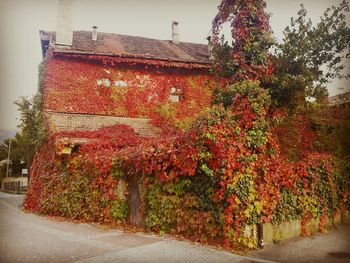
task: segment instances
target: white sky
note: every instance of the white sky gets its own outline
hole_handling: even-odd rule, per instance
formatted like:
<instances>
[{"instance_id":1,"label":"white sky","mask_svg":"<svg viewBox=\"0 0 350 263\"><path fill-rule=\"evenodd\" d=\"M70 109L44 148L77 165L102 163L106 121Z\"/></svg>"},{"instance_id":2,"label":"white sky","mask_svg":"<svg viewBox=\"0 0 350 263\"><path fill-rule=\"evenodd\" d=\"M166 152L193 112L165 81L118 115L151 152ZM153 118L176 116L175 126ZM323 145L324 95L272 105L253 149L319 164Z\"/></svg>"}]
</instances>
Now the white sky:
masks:
<instances>
[{"instance_id":1,"label":"white sky","mask_svg":"<svg viewBox=\"0 0 350 263\"><path fill-rule=\"evenodd\" d=\"M95 0L75 0L74 4L73 23L74 30L90 30L92 26L97 25L100 32L106 32L147 37L159 39L171 39L171 20L179 20L180 34L180 41L200 43L206 43L206 39L211 27L211 21L216 14L220 0ZM57 11L57 0L0 0L0 125L0 129L13 129L19 124L17 106L12 103L20 96L32 97L36 92L37 88L37 67L41 60L41 53L39 35L39 29L56 31ZM295 17L301 3L305 5L313 21L317 22L325 9L333 4L339 4L342 0L267 0L267 11L272 13L271 25L277 39L281 39L283 29L289 24L291 16ZM350 88L349 82L335 81L329 85L329 91L331 95L343 92L337 88Z\"/></svg>"}]
</instances>

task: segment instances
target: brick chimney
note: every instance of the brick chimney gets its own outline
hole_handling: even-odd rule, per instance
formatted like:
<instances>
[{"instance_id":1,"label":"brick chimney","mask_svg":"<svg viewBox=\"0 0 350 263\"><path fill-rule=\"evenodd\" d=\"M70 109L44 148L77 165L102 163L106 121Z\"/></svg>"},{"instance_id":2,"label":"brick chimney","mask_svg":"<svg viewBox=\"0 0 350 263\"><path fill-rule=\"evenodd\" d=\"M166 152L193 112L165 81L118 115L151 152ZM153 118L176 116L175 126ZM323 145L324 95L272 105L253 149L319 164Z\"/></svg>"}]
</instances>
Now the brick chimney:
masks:
<instances>
[{"instance_id":1,"label":"brick chimney","mask_svg":"<svg viewBox=\"0 0 350 263\"><path fill-rule=\"evenodd\" d=\"M180 43L179 38L179 28L178 24L180 24L176 21L173 21L172 24L172 41L174 44L178 44Z\"/></svg>"},{"instance_id":2,"label":"brick chimney","mask_svg":"<svg viewBox=\"0 0 350 263\"><path fill-rule=\"evenodd\" d=\"M57 18L56 39L56 45L72 46L73 36L72 16L73 2L74 0L59 0L58 3L58 14Z\"/></svg>"}]
</instances>

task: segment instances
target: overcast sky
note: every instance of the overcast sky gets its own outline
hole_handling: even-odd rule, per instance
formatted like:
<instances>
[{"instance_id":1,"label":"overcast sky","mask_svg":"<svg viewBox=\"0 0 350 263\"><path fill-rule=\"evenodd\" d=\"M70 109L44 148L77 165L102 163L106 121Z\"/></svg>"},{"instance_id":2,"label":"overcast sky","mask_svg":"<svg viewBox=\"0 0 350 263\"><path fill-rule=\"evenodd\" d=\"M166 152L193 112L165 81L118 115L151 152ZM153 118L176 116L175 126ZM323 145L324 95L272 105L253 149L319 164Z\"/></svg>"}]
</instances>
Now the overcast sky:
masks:
<instances>
[{"instance_id":1,"label":"overcast sky","mask_svg":"<svg viewBox=\"0 0 350 263\"><path fill-rule=\"evenodd\" d=\"M211 21L216 14L219 0L95 0L74 0L73 26L74 30L90 30L92 26L97 25L99 31L104 32L141 36L159 39L171 39L171 20L179 20L180 34L180 41L200 43L206 43L206 39L211 27ZM37 92L37 67L41 60L41 53L39 35L39 30L56 30L57 12L57 0L0 0L0 109L0 129L14 129L18 123L19 114L13 102L21 96L31 97ZM291 16L295 17L301 3L304 3L313 21L318 22L320 16L326 8L333 4L338 4L342 0L267 0L267 11L272 13L271 26L277 39L281 39L283 29L289 24ZM331 95L343 92L337 88L349 88L349 82L334 81L328 88Z\"/></svg>"}]
</instances>

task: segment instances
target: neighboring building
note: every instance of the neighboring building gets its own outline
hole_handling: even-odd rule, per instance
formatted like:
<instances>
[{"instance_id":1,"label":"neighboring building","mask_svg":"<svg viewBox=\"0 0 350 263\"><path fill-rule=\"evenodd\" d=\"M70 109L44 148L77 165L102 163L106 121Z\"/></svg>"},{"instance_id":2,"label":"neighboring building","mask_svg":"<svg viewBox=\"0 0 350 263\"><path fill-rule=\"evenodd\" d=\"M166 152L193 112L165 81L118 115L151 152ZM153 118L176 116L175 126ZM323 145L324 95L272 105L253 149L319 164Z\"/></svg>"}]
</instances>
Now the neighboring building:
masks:
<instances>
[{"instance_id":1,"label":"neighboring building","mask_svg":"<svg viewBox=\"0 0 350 263\"><path fill-rule=\"evenodd\" d=\"M57 32L40 31L42 53L45 60L44 81L44 113L50 130L54 132L62 131L94 130L101 127L117 124L126 124L134 128L139 135L150 136L155 132L154 125L161 123L165 119L178 120L184 123L190 122L198 113L209 105L214 84L213 78L209 73L210 63L207 45L179 42L178 22L172 22L173 36L172 41L97 32L96 26L92 31L73 31L71 22L72 0L59 0L59 8Z\"/></svg>"},{"instance_id":2,"label":"neighboring building","mask_svg":"<svg viewBox=\"0 0 350 263\"><path fill-rule=\"evenodd\" d=\"M7 177L2 179L1 188L1 190L13 193L23 193L27 191L28 183L28 177Z\"/></svg>"},{"instance_id":3,"label":"neighboring building","mask_svg":"<svg viewBox=\"0 0 350 263\"><path fill-rule=\"evenodd\" d=\"M330 96L328 99L330 107L345 108L349 109L350 107L350 92L346 92L346 93L339 94L334 96Z\"/></svg>"}]
</instances>

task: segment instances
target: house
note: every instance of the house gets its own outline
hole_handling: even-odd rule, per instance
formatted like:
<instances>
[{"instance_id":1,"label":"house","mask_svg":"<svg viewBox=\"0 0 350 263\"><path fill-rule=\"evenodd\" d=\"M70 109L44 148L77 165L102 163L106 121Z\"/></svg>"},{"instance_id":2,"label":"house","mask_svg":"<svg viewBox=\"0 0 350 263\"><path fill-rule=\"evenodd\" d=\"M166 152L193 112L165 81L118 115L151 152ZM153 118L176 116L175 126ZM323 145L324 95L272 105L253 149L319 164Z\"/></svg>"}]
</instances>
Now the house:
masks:
<instances>
[{"instance_id":1,"label":"house","mask_svg":"<svg viewBox=\"0 0 350 263\"><path fill-rule=\"evenodd\" d=\"M190 122L205 108L209 106L215 79L209 74L210 64L208 45L183 42L179 41L178 22L172 22L172 40L158 40L135 36L131 36L98 32L96 26L90 31L72 31L72 0L59 0L57 32L40 31L40 37L43 57L45 62L44 79L44 115L50 132L92 130L103 127L118 124L125 124L131 126L140 136L153 136L157 131L156 126L162 126L165 122L180 126Z\"/></svg>"},{"instance_id":2,"label":"house","mask_svg":"<svg viewBox=\"0 0 350 263\"><path fill-rule=\"evenodd\" d=\"M46 126L50 134L59 134L54 139L56 149L52 149L52 144L46 144L33 163L31 186L26 204L27 208L40 210L40 195L43 190L39 187L44 165L41 160L49 161L41 156L49 155L52 159L52 150L64 155L70 154L75 145L80 145L92 140L94 144L107 143L99 140L99 135L87 136L85 131L95 131L112 126L124 131L118 124L128 125L127 135L131 134L130 126L139 137L157 137L165 127L185 128L190 126L199 114L210 106L215 80L209 71L211 66L208 45L189 43L180 41L177 21L172 23L172 40L159 40L141 37L98 32L97 27L93 27L91 31L72 31L72 0L59 0L57 32L40 31L41 46L44 63L42 92L43 96L43 115ZM130 177L128 183L129 201L129 222L140 224L140 199L136 177ZM115 129L111 134L116 134ZM117 182L123 182L123 178Z\"/></svg>"}]
</instances>

